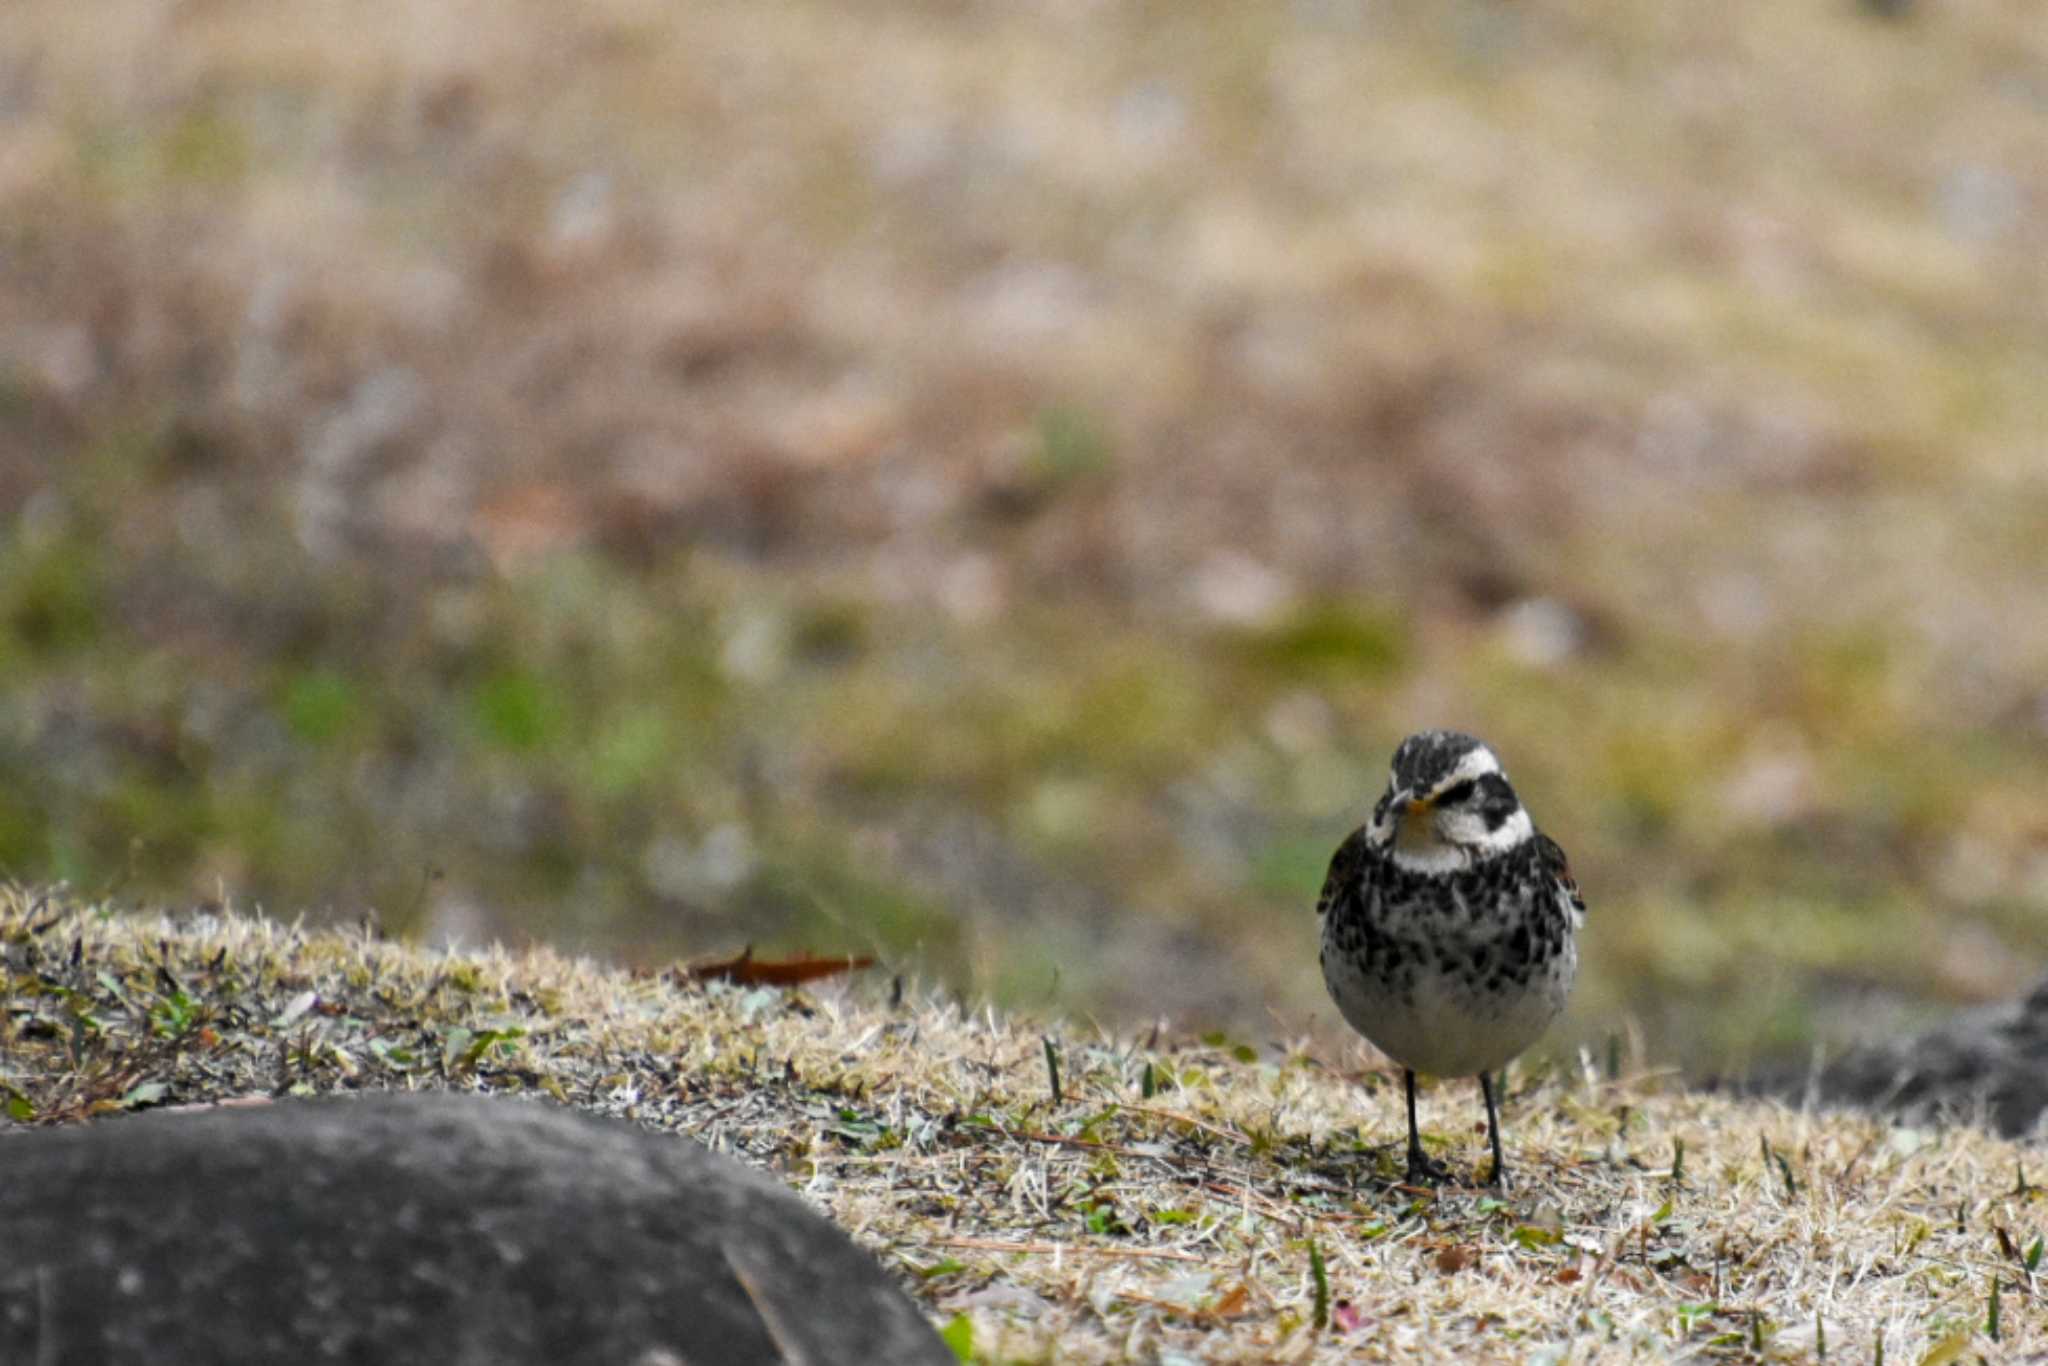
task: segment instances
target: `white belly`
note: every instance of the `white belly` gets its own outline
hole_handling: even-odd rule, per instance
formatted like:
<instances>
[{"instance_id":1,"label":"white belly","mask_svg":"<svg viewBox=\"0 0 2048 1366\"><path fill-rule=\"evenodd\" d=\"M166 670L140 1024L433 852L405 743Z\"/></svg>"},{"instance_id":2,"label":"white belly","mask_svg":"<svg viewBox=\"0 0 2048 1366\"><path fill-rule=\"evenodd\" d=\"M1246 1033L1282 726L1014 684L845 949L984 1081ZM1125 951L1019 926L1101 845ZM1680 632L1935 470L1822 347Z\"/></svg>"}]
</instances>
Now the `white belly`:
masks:
<instances>
[{"instance_id":1,"label":"white belly","mask_svg":"<svg viewBox=\"0 0 2048 1366\"><path fill-rule=\"evenodd\" d=\"M1325 954L1325 978L1331 993L1346 1021L1397 1063L1413 1070L1442 1077L1470 1076L1495 1070L1533 1045L1562 1009L1576 968L1575 946L1567 942L1562 955L1534 971L1526 985L1510 982L1490 991L1482 981L1420 963L1405 980L1390 981L1377 974L1361 971L1353 958L1337 953Z\"/></svg>"}]
</instances>

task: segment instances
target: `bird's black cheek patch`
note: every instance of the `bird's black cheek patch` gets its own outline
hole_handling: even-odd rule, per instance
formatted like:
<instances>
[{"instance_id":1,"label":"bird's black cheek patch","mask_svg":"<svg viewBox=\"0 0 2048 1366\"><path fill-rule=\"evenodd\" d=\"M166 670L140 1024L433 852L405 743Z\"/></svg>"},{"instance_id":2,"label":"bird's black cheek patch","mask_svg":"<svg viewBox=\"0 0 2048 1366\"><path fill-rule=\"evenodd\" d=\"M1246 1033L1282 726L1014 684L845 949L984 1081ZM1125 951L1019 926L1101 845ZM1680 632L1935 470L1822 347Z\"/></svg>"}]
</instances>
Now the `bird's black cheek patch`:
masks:
<instances>
[{"instance_id":1,"label":"bird's black cheek patch","mask_svg":"<svg viewBox=\"0 0 2048 1366\"><path fill-rule=\"evenodd\" d=\"M1486 774L1479 780L1482 792L1481 812L1486 822L1489 832L1496 831L1519 809L1520 803L1513 791L1504 778L1497 774Z\"/></svg>"}]
</instances>

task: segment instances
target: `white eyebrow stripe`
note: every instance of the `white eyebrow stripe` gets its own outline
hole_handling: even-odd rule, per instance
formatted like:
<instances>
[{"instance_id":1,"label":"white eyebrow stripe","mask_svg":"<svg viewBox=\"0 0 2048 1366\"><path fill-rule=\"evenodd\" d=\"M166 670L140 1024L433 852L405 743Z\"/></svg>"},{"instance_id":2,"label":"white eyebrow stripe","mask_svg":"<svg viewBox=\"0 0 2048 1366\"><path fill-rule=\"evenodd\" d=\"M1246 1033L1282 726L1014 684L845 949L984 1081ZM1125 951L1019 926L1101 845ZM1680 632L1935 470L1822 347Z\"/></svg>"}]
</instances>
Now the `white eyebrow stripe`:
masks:
<instances>
[{"instance_id":1,"label":"white eyebrow stripe","mask_svg":"<svg viewBox=\"0 0 2048 1366\"><path fill-rule=\"evenodd\" d=\"M1482 745L1464 755L1455 768L1438 783L1435 790L1440 791L1459 782L1470 781L1489 774L1501 773L1502 769L1498 760L1491 750Z\"/></svg>"}]
</instances>

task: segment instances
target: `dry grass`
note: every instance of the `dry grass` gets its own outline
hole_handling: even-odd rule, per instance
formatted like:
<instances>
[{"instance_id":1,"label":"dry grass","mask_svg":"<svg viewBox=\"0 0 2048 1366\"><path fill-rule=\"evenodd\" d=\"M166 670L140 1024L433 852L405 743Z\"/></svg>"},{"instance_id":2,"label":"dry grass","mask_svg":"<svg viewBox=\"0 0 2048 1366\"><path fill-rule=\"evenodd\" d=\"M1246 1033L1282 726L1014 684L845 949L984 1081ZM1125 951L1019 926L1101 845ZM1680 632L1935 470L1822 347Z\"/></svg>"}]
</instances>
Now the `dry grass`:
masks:
<instances>
[{"instance_id":1,"label":"dry grass","mask_svg":"<svg viewBox=\"0 0 2048 1366\"><path fill-rule=\"evenodd\" d=\"M800 994L623 974L549 953L426 953L354 932L306 931L242 916L127 917L13 890L0 899L7 1011L0 1033L0 1086L15 1119L62 1123L123 1108L241 1094L419 1086L534 1093L686 1133L778 1173L882 1256L976 1361L1132 1361L1840 1359L2020 1361L2048 1329L2036 1277L2044 1212L2021 1148L1969 1127L1905 1130L1863 1117L1688 1094L1656 1072L1585 1067L1512 1085L1504 1112L1519 1186L1506 1200L1479 1189L1414 1190L1395 1183L1399 1110L1384 1077L1302 1046L1109 1038L1069 1024L1042 1026L914 993L895 1003L834 990ZM1427 1093L1426 1138L1461 1172L1480 1160L1475 1101L1462 1086ZM1058 1060L1060 1099L1052 1097L1047 1043Z\"/></svg>"}]
</instances>

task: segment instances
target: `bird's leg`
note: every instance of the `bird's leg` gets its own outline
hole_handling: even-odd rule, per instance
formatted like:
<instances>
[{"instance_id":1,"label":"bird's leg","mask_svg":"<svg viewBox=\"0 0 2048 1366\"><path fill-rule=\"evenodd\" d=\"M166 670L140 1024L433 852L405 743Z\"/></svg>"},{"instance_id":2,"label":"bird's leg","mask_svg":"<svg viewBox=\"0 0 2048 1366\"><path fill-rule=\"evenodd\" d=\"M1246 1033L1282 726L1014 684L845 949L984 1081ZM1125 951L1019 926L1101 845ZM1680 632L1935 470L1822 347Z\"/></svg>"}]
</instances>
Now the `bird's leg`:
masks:
<instances>
[{"instance_id":1,"label":"bird's leg","mask_svg":"<svg viewBox=\"0 0 2048 1366\"><path fill-rule=\"evenodd\" d=\"M1488 1183L1504 1190L1508 1187L1500 1136L1500 1128L1491 1074L1482 1071L1479 1078L1488 1118L1488 1128L1494 1166Z\"/></svg>"},{"instance_id":2,"label":"bird's leg","mask_svg":"<svg viewBox=\"0 0 2048 1366\"><path fill-rule=\"evenodd\" d=\"M1446 1179L1448 1175L1447 1169L1426 1156L1421 1147L1416 1112L1416 1078L1413 1070L1404 1068L1409 1136L1408 1141L1406 1180L1412 1184L1435 1184Z\"/></svg>"}]
</instances>

